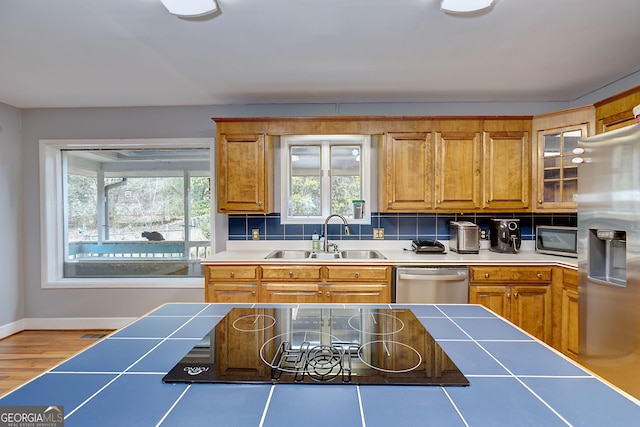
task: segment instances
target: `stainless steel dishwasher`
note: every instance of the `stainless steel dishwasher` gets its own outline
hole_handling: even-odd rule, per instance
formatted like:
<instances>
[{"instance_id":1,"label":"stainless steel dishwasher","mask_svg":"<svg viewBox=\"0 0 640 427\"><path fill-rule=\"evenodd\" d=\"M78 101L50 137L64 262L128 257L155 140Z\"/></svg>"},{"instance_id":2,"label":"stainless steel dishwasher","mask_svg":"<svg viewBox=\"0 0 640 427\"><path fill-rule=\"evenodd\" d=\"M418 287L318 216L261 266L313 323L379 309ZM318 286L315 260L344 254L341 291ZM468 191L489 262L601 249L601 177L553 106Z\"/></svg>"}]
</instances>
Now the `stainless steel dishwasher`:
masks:
<instances>
[{"instance_id":1,"label":"stainless steel dishwasher","mask_svg":"<svg viewBox=\"0 0 640 427\"><path fill-rule=\"evenodd\" d=\"M468 303L468 279L469 275L467 266L397 266L393 291L393 301L397 303Z\"/></svg>"}]
</instances>

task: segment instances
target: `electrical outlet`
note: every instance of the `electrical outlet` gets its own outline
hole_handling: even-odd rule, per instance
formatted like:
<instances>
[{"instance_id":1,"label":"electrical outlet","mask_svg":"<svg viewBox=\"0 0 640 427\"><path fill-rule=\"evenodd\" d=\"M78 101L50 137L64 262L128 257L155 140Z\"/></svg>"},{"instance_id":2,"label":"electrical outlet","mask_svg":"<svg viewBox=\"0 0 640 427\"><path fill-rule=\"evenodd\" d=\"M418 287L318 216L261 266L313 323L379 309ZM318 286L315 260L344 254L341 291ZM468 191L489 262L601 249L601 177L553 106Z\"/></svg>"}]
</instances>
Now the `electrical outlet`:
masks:
<instances>
[{"instance_id":1,"label":"electrical outlet","mask_svg":"<svg viewBox=\"0 0 640 427\"><path fill-rule=\"evenodd\" d=\"M252 239L255 240L259 240L260 236L259 231L259 229L255 228L253 229L252 230Z\"/></svg>"},{"instance_id":2,"label":"electrical outlet","mask_svg":"<svg viewBox=\"0 0 640 427\"><path fill-rule=\"evenodd\" d=\"M373 231L373 239L380 240L384 239L384 228L374 228Z\"/></svg>"}]
</instances>

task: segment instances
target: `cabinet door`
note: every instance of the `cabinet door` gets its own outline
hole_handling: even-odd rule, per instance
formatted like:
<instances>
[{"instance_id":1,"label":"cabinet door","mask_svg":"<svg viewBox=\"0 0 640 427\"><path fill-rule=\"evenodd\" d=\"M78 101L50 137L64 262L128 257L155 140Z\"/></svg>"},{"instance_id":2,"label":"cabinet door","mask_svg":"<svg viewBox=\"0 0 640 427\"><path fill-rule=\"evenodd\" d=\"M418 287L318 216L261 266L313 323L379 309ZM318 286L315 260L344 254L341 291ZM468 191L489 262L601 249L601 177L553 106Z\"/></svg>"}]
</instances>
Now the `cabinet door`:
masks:
<instances>
[{"instance_id":1,"label":"cabinet door","mask_svg":"<svg viewBox=\"0 0 640 427\"><path fill-rule=\"evenodd\" d=\"M523 131L492 131L484 133L483 141L484 149L483 194L483 208L494 210L515 210L526 209L530 202L530 145L529 132Z\"/></svg>"},{"instance_id":2,"label":"cabinet door","mask_svg":"<svg viewBox=\"0 0 640 427\"><path fill-rule=\"evenodd\" d=\"M509 286L491 285L484 285L480 286L470 286L470 303L476 304L480 304L488 308L497 314L505 318L510 320L511 307L510 290Z\"/></svg>"},{"instance_id":3,"label":"cabinet door","mask_svg":"<svg viewBox=\"0 0 640 427\"><path fill-rule=\"evenodd\" d=\"M555 208L576 209L577 205L578 165L572 161L577 156L573 151L577 146L578 139L588 136L588 128L587 124L578 125L541 131L538 134L538 189L537 198L538 208L551 209Z\"/></svg>"},{"instance_id":4,"label":"cabinet door","mask_svg":"<svg viewBox=\"0 0 640 427\"><path fill-rule=\"evenodd\" d=\"M564 269L563 274L563 284L561 296L561 315L560 324L561 328L560 337L560 349L562 353L578 361L579 337L579 322L578 285L578 276L577 271Z\"/></svg>"},{"instance_id":5,"label":"cabinet door","mask_svg":"<svg viewBox=\"0 0 640 427\"><path fill-rule=\"evenodd\" d=\"M550 286L545 286L538 285L534 286L511 286L511 318L512 322L540 340L549 343L551 335L551 297Z\"/></svg>"},{"instance_id":6,"label":"cabinet door","mask_svg":"<svg viewBox=\"0 0 640 427\"><path fill-rule=\"evenodd\" d=\"M380 199L379 206L381 211L394 212L407 211L412 212L433 209L433 145L431 133L390 133L385 135L380 156L380 169L379 173L380 185Z\"/></svg>"},{"instance_id":7,"label":"cabinet door","mask_svg":"<svg viewBox=\"0 0 640 427\"><path fill-rule=\"evenodd\" d=\"M435 185L436 199L436 209L449 210L470 210L477 209L481 206L480 201L481 192L480 188L481 162L481 139L480 132L437 132L435 149L436 157Z\"/></svg>"},{"instance_id":8,"label":"cabinet door","mask_svg":"<svg viewBox=\"0 0 640 427\"><path fill-rule=\"evenodd\" d=\"M318 303L323 302L323 293L318 284L312 283L262 283L260 291L260 303Z\"/></svg>"},{"instance_id":9,"label":"cabinet door","mask_svg":"<svg viewBox=\"0 0 640 427\"><path fill-rule=\"evenodd\" d=\"M206 302L227 303L258 303L258 285L254 283L210 283L206 285Z\"/></svg>"},{"instance_id":10,"label":"cabinet door","mask_svg":"<svg viewBox=\"0 0 640 427\"><path fill-rule=\"evenodd\" d=\"M324 294L324 302L329 303L341 303L339 304L361 303L365 304L370 303L386 303L390 302L389 293L389 287L385 284L370 284L356 283L336 284L332 283L331 285L327 285L323 288Z\"/></svg>"},{"instance_id":11,"label":"cabinet door","mask_svg":"<svg viewBox=\"0 0 640 427\"><path fill-rule=\"evenodd\" d=\"M217 141L217 191L218 211L222 213L237 212L253 212L268 213L270 206L267 192L268 168L267 163L272 160L266 149L265 140L265 135L261 134L238 135L220 134Z\"/></svg>"}]
</instances>

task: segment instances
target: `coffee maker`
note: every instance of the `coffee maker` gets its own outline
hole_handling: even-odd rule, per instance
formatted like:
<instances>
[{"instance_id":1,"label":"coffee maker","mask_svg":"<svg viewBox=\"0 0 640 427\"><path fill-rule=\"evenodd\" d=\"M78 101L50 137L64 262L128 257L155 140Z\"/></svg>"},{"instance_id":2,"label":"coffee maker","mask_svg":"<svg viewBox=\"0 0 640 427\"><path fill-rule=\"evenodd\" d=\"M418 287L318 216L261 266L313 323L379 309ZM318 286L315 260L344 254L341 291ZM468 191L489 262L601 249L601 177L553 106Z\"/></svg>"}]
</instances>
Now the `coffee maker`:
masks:
<instances>
[{"instance_id":1,"label":"coffee maker","mask_svg":"<svg viewBox=\"0 0 640 427\"><path fill-rule=\"evenodd\" d=\"M521 232L519 224L519 219L492 219L490 230L490 250L494 252L505 253L518 253L521 246Z\"/></svg>"}]
</instances>

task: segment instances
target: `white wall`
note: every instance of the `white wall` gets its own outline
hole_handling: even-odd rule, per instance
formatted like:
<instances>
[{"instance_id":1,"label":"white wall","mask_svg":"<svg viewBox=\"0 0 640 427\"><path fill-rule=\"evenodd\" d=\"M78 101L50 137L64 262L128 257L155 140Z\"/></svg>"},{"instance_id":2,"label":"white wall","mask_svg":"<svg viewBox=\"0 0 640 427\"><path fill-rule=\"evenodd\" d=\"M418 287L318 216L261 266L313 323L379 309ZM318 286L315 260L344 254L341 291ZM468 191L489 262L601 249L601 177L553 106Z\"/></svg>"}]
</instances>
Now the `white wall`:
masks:
<instances>
[{"instance_id":1,"label":"white wall","mask_svg":"<svg viewBox=\"0 0 640 427\"><path fill-rule=\"evenodd\" d=\"M0 253L0 336L15 332L16 323L24 317L24 301L22 257L22 243L21 238L23 195L21 179L21 110L0 103Z\"/></svg>"},{"instance_id":2,"label":"white wall","mask_svg":"<svg viewBox=\"0 0 640 427\"><path fill-rule=\"evenodd\" d=\"M10 122L10 129L0 129L1 168L3 192L0 197L0 214L9 218L7 226L2 228L9 238L5 236L2 247L6 254L0 258L0 263L10 284L0 283L3 294L0 300L0 326L23 316L28 319L73 318L84 319L134 318L167 301L203 301L205 289L41 289L39 215L40 215L38 147L39 139L124 138L199 138L215 136L215 127L211 117L370 115L532 115L592 103L640 84L640 72L571 103L484 103L462 104L415 103L409 104L319 104L222 106L159 107L69 109L31 109L22 111L23 132L21 154L18 146L19 126L20 111L10 108L0 109L0 120L7 116ZM18 210L21 193L24 199L23 211ZM22 172L18 171L20 153L22 157ZM23 274L16 266L24 262ZM48 322L41 321L30 324L44 325ZM24 294L24 313L21 307ZM22 257L16 257L22 248ZM16 236L16 230L21 230L21 234Z\"/></svg>"}]
</instances>

